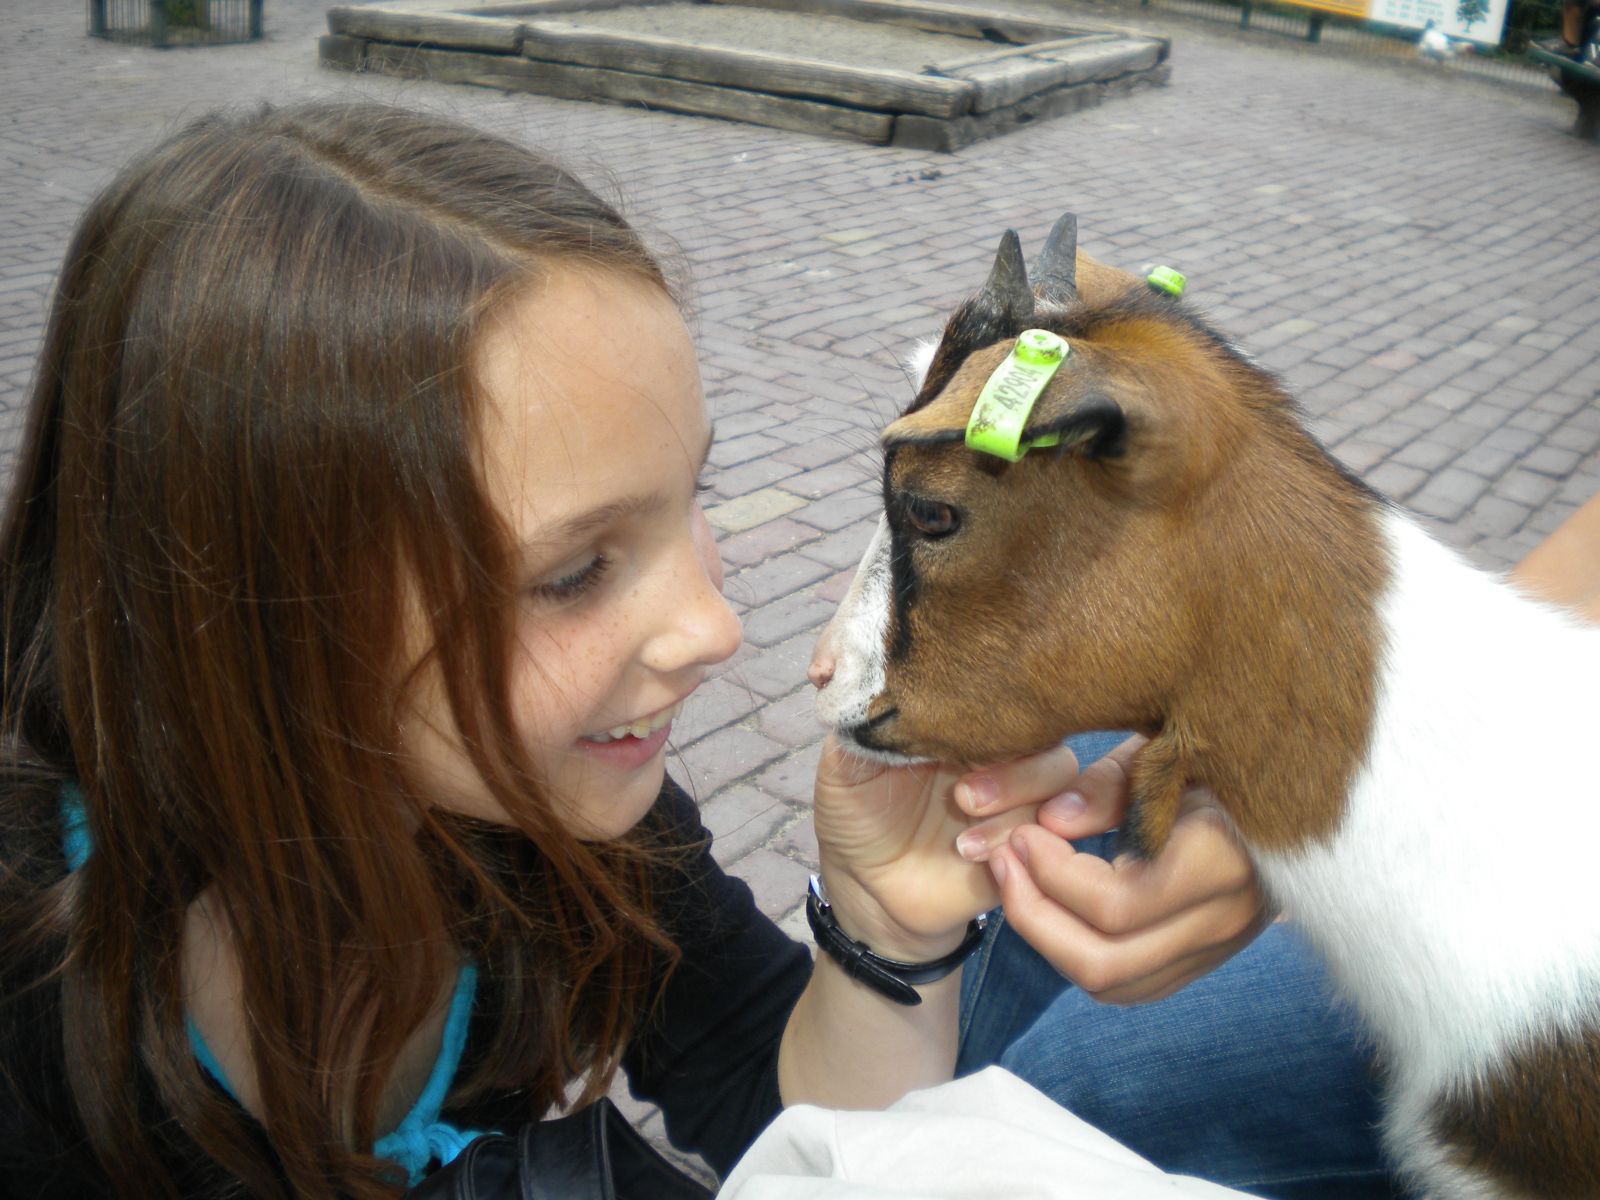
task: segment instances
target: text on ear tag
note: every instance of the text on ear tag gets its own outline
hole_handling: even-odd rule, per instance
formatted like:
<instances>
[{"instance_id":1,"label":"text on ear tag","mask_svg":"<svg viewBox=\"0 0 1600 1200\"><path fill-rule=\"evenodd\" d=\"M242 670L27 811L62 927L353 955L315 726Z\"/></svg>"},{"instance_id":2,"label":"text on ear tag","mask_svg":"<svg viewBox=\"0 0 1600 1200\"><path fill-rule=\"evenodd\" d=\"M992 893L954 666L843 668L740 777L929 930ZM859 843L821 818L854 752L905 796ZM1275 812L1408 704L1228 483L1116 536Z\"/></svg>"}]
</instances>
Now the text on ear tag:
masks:
<instances>
[{"instance_id":1,"label":"text on ear tag","mask_svg":"<svg viewBox=\"0 0 1600 1200\"><path fill-rule=\"evenodd\" d=\"M966 426L965 443L969 448L1017 463L1030 448L1059 444L1059 434L1046 434L1023 443L1022 434L1036 401L1071 351L1066 340L1046 330L1029 329L1020 334L1009 356L994 370L982 389Z\"/></svg>"}]
</instances>

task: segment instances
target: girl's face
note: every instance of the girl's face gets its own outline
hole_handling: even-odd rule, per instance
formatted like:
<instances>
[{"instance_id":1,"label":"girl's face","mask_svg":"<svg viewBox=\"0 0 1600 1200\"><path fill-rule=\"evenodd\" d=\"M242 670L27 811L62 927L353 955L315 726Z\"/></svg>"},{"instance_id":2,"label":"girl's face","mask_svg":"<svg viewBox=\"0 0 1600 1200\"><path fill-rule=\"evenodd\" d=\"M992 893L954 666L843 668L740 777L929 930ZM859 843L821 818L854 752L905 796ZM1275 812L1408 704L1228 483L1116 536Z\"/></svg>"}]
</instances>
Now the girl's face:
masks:
<instances>
[{"instance_id":1,"label":"girl's face","mask_svg":"<svg viewBox=\"0 0 1600 1200\"><path fill-rule=\"evenodd\" d=\"M565 825L589 841L621 836L647 812L664 781L664 753L672 718L712 665L731 656L741 641L740 623L721 595L722 567L696 493L711 438L693 346L676 307L658 288L618 273L559 268L490 318L473 365L487 398L482 453L487 492L515 538L520 585L510 674L515 723ZM436 672L427 669L418 681L402 736L414 780L436 804L473 816L506 824L510 818L488 792L460 745Z\"/></svg>"}]
</instances>

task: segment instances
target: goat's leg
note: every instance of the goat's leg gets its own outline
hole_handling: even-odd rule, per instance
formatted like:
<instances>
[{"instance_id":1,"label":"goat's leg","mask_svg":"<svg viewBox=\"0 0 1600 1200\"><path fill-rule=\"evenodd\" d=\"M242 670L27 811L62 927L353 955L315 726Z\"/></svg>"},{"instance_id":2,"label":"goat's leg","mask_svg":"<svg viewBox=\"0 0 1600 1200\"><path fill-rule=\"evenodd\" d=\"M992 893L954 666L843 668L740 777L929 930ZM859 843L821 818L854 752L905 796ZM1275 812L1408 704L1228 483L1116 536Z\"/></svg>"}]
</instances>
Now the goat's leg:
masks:
<instances>
[{"instance_id":1,"label":"goat's leg","mask_svg":"<svg viewBox=\"0 0 1600 1200\"><path fill-rule=\"evenodd\" d=\"M1183 736L1170 727L1160 732L1141 749L1133 763L1130 781L1130 807L1122 831L1123 847L1144 858L1155 858L1166 844L1179 813L1181 797L1188 781L1187 756L1182 746Z\"/></svg>"}]
</instances>

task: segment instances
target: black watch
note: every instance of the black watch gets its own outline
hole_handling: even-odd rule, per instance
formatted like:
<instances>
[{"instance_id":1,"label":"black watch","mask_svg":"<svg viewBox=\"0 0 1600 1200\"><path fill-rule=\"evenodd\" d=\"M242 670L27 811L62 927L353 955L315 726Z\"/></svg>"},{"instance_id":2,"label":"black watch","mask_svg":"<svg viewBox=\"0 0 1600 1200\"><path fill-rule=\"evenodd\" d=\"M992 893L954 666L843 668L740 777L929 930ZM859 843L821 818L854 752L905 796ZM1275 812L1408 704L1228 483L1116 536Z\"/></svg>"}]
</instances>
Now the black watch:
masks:
<instances>
[{"instance_id":1,"label":"black watch","mask_svg":"<svg viewBox=\"0 0 1600 1200\"><path fill-rule=\"evenodd\" d=\"M908 1006L919 1005L923 1000L913 985L930 983L950 975L979 947L987 923L987 914L980 914L971 921L961 945L940 959L922 963L908 963L879 956L842 930L824 893L821 878L813 873L810 877L806 906L807 919L818 947L838 963L849 976L896 1003Z\"/></svg>"}]
</instances>

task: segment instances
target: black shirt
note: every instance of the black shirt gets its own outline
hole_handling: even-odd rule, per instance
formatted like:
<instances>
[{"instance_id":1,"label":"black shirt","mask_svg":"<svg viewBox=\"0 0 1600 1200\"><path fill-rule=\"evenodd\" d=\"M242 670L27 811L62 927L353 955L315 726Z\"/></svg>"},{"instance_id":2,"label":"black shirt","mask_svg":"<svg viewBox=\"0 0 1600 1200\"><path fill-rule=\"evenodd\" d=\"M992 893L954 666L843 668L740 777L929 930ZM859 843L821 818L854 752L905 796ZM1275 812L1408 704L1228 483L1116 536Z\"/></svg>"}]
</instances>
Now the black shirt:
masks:
<instances>
[{"instance_id":1,"label":"black shirt","mask_svg":"<svg viewBox=\"0 0 1600 1200\"><path fill-rule=\"evenodd\" d=\"M669 779L653 811L676 843L700 846L679 878L661 898L661 921L683 952L656 1011L626 1049L622 1065L634 1096L660 1105L671 1141L699 1155L723 1175L781 1108L777 1079L778 1047L790 1012L810 975L807 950L787 938L758 910L748 887L717 866L693 801ZM9 1048L0 1068L0 1194L50 1199L105 1196L110 1187L88 1150L65 1083L59 989L52 984L0 997L0 1046ZM207 1200L238 1193L169 1117L158 1111L148 1114L153 1131L188 1198ZM528 1120L526 1095L513 1093L457 1108L446 1102L441 1118L460 1128L511 1130ZM460 1075L465 1076L476 1046L488 1041L475 1011ZM7 991L13 993L17 964L7 964Z\"/></svg>"}]
</instances>

